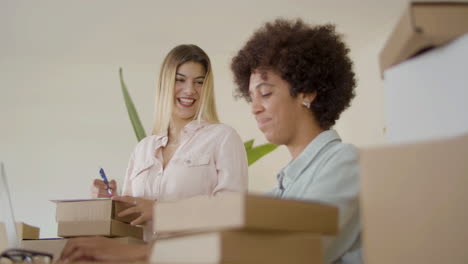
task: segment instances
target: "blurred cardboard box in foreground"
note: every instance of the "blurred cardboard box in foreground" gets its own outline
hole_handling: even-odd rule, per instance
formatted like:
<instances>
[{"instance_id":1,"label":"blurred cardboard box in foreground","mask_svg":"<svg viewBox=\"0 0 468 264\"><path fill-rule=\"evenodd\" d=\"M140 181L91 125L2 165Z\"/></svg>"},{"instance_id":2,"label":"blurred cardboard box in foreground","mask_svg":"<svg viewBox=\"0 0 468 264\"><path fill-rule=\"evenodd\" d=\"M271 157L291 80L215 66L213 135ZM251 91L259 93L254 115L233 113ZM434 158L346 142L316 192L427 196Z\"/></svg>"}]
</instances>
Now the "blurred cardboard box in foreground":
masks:
<instances>
[{"instance_id":1,"label":"blurred cardboard box in foreground","mask_svg":"<svg viewBox=\"0 0 468 264\"><path fill-rule=\"evenodd\" d=\"M199 233L166 238L157 240L153 247L150 262L155 263L209 263L213 264L220 263L234 263L255 264L259 263L280 264L288 263L301 264L323 264L321 237L319 236L307 233L293 232L264 232L242 231L214 231L216 232Z\"/></svg>"},{"instance_id":2,"label":"blurred cardboard box in foreground","mask_svg":"<svg viewBox=\"0 0 468 264\"><path fill-rule=\"evenodd\" d=\"M468 67L468 1L463 2L426 2L410 3L408 8L386 43L380 55L381 68L384 73L385 113L386 125L386 137L390 143L403 143L421 140L431 140L468 133L468 102L468 75L465 71Z\"/></svg>"},{"instance_id":3,"label":"blurred cardboard box in foreground","mask_svg":"<svg viewBox=\"0 0 468 264\"><path fill-rule=\"evenodd\" d=\"M167 233L193 231L246 230L279 231L304 232L326 235L333 235L337 233L338 227L338 209L330 205L318 202L295 200L288 200L265 196L239 193L227 193L214 197L200 196L178 201L157 202L155 206L154 219L154 230L159 233Z\"/></svg>"},{"instance_id":4,"label":"blurred cardboard box in foreground","mask_svg":"<svg viewBox=\"0 0 468 264\"><path fill-rule=\"evenodd\" d=\"M22 248L36 251L45 252L53 254L55 260L59 257L65 245L69 239L63 238L47 238L49 239L27 240L23 240L21 244ZM111 238L121 242L125 244L141 244L145 243L141 240L130 237L120 237L116 238Z\"/></svg>"},{"instance_id":5,"label":"blurred cardboard box in foreground","mask_svg":"<svg viewBox=\"0 0 468 264\"><path fill-rule=\"evenodd\" d=\"M241 193L226 193L214 197L200 196L178 201L166 201L156 203L154 217L154 229L159 235L153 247L150 261L157 263L247 263L270 263L323 264L322 235L335 235L338 230L338 208L321 202L300 200L282 199L266 196Z\"/></svg>"},{"instance_id":6,"label":"blurred cardboard box in foreground","mask_svg":"<svg viewBox=\"0 0 468 264\"><path fill-rule=\"evenodd\" d=\"M390 36L380 54L380 68L382 73L387 69L398 64L423 51L432 48L445 44L468 32L468 2L420 2L411 2L402 16Z\"/></svg>"},{"instance_id":7,"label":"blurred cardboard box in foreground","mask_svg":"<svg viewBox=\"0 0 468 264\"><path fill-rule=\"evenodd\" d=\"M468 253L466 249L468 244L468 212L467 208L468 200L467 188L468 184L468 133L462 136L402 145L394 145L365 149L360 152L360 161L362 186L361 204L362 208L363 241L364 263L369 264L409 264L420 263L429 264L452 263L468 263Z\"/></svg>"}]
</instances>

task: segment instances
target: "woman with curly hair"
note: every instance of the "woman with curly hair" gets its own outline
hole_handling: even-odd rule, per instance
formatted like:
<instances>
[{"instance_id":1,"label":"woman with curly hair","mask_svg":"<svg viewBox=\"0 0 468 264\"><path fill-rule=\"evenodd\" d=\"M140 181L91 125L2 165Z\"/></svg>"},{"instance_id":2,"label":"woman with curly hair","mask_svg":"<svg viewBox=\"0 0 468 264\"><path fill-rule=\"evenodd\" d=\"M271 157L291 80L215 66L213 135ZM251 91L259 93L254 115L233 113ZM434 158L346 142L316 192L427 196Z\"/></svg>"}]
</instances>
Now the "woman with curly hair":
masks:
<instances>
[{"instance_id":1,"label":"woman with curly hair","mask_svg":"<svg viewBox=\"0 0 468 264\"><path fill-rule=\"evenodd\" d=\"M252 113L257 121L258 126L270 143L287 146L292 159L277 175L278 185L270 194L283 198L321 201L337 206L339 210L339 235L324 240L324 249L325 263L361 263L360 244L360 227L358 203L359 182L358 153L354 146L342 143L338 134L332 128L339 116L349 105L355 95L354 90L356 83L351 61L348 56L349 50L335 31L334 25L309 26L299 19L294 21L279 19L271 23L267 23L256 32L232 60L231 67L237 87L237 94L250 102Z\"/></svg>"}]
</instances>

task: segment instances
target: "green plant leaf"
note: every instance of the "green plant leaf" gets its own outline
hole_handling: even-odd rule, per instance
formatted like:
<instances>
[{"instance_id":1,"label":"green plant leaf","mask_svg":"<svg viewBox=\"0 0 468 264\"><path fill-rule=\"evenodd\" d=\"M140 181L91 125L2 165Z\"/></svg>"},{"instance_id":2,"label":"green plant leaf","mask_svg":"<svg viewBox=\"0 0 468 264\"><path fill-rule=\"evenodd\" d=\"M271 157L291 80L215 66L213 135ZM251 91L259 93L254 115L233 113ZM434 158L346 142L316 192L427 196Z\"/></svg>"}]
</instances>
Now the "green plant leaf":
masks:
<instances>
[{"instance_id":1,"label":"green plant leaf","mask_svg":"<svg viewBox=\"0 0 468 264\"><path fill-rule=\"evenodd\" d=\"M267 154L271 152L277 148L279 146L268 143L266 144L260 145L249 149L247 150L246 148L247 153L248 163L249 166Z\"/></svg>"},{"instance_id":2,"label":"green plant leaf","mask_svg":"<svg viewBox=\"0 0 468 264\"><path fill-rule=\"evenodd\" d=\"M244 146L247 152L249 150L253 147L254 141L254 139L250 139L252 140L249 140L245 142L244 141Z\"/></svg>"},{"instance_id":3,"label":"green plant leaf","mask_svg":"<svg viewBox=\"0 0 468 264\"><path fill-rule=\"evenodd\" d=\"M119 73L121 86L124 99L128 114L138 141L141 141L145 136L146 138L146 134L142 125L138 114L130 95L126 86L124 82L123 77L122 68L119 68Z\"/></svg>"}]
</instances>

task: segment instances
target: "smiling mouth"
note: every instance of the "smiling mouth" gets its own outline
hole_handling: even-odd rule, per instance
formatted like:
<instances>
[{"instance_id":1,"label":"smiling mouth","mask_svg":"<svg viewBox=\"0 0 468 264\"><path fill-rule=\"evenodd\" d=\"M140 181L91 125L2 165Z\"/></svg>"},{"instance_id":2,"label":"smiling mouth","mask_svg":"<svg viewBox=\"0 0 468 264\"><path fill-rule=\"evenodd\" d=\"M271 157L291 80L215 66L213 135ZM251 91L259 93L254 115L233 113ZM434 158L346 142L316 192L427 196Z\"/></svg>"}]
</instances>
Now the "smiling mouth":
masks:
<instances>
[{"instance_id":1,"label":"smiling mouth","mask_svg":"<svg viewBox=\"0 0 468 264\"><path fill-rule=\"evenodd\" d=\"M193 106L196 100L192 98L184 98L180 97L182 98L177 98L177 100L179 103L181 105L185 107L189 107Z\"/></svg>"},{"instance_id":2,"label":"smiling mouth","mask_svg":"<svg viewBox=\"0 0 468 264\"><path fill-rule=\"evenodd\" d=\"M271 119L261 119L257 121L258 127L260 128L268 123Z\"/></svg>"}]
</instances>

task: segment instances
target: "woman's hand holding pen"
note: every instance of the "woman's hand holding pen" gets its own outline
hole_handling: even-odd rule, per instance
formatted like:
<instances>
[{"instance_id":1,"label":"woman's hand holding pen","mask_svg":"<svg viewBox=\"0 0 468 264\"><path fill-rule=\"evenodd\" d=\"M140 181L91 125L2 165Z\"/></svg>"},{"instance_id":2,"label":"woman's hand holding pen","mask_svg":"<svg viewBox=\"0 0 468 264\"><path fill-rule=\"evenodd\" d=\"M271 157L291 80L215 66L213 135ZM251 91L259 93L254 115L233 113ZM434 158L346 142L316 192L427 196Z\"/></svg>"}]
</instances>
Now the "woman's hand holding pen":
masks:
<instances>
[{"instance_id":1,"label":"woman's hand holding pen","mask_svg":"<svg viewBox=\"0 0 468 264\"><path fill-rule=\"evenodd\" d=\"M109 194L108 189L108 188L104 181L103 180L95 179L91 187L91 194L93 198L107 198L111 197L115 194L117 194L117 184L115 180L113 180L109 181L109 186L111 191Z\"/></svg>"},{"instance_id":2,"label":"woman's hand holding pen","mask_svg":"<svg viewBox=\"0 0 468 264\"><path fill-rule=\"evenodd\" d=\"M120 201L129 204L133 205L133 206L119 213L118 216L121 217L136 213L140 215L129 224L134 225L138 225L146 223L148 221L152 220L153 216L154 205L155 201L146 199L128 196L113 196L111 200Z\"/></svg>"}]
</instances>

